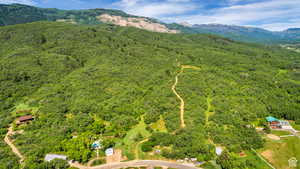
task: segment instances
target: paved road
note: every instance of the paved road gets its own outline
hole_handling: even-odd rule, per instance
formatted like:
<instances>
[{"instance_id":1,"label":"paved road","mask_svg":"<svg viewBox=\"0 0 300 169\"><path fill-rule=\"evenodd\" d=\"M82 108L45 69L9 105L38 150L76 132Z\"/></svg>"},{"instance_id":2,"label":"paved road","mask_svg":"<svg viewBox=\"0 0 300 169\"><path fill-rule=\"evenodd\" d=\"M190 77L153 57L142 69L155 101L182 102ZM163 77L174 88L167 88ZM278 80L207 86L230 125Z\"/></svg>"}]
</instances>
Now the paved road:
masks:
<instances>
[{"instance_id":1,"label":"paved road","mask_svg":"<svg viewBox=\"0 0 300 169\"><path fill-rule=\"evenodd\" d=\"M169 167L179 169L200 169L200 168L183 164L178 163L174 162L163 161L157 160L137 160L135 161L123 162L107 164L92 167L88 167L79 165L70 165L76 167L83 169L116 169L129 167L140 166L146 166L151 168L152 167L156 166Z\"/></svg>"}]
</instances>

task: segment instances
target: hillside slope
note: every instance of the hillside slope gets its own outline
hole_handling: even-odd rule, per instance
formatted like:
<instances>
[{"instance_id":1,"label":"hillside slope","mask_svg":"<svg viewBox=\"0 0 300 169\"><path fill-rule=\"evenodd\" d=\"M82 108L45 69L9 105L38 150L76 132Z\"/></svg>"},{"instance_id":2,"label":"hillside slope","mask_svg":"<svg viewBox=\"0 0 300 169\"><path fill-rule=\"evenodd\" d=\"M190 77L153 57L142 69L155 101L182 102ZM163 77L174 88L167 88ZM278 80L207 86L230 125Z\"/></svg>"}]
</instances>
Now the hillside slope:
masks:
<instances>
[{"instance_id":1,"label":"hillside slope","mask_svg":"<svg viewBox=\"0 0 300 169\"><path fill-rule=\"evenodd\" d=\"M252 126L268 115L294 120L300 119L299 109L300 83L300 57L299 53L283 49L235 42L219 37L204 35L174 34L156 33L128 27L121 27L110 25L87 26L53 22L38 22L0 27L0 33L0 121L0 134L3 139L9 125L16 118L25 114L32 114L35 118L33 122L13 128L16 130L24 130L22 134L13 135L14 143L25 158L26 168L43 168L46 164L42 161L46 153L65 153L69 158L84 163L96 155L90 146L93 141L102 138L104 149L113 146L122 150L128 159L135 159L135 151L132 147L142 140L149 139L140 146L144 152L143 157L159 158L150 154L153 147L160 146L164 158L179 159L196 157L201 161L208 161L217 158L214 152L215 146L221 146L231 153L225 157L232 161L233 168L265 168L259 160L250 155L245 158L239 158L237 153L263 147L264 141ZM18 168L17 160L1 140L0 145L0 168ZM179 79L175 89L185 102L184 120L186 125L184 129L180 127L180 102L171 89L177 74ZM186 69L178 76L182 65L190 65L201 69ZM152 127L158 123L162 124L164 129ZM224 165L220 158L217 163ZM102 150L100 156L105 155Z\"/></svg>"},{"instance_id":2,"label":"hillside slope","mask_svg":"<svg viewBox=\"0 0 300 169\"><path fill-rule=\"evenodd\" d=\"M83 24L94 25L104 23L115 24L115 25L136 27L156 32L179 33L199 34L200 33L219 35L234 40L246 42L268 44L293 44L300 43L299 28L292 28L285 31L275 32L270 31L258 28L238 26L231 25L211 24L190 25L186 24L181 25L176 23L170 24L164 23L152 18L141 17L127 14L123 11L106 9L71 10L65 10L41 8L18 4L6 5L0 4L0 26L9 25L39 21L50 21L67 22L75 24Z\"/></svg>"},{"instance_id":3,"label":"hillside slope","mask_svg":"<svg viewBox=\"0 0 300 169\"><path fill-rule=\"evenodd\" d=\"M108 9L99 9L77 10L64 10L54 9L40 8L26 5L18 4L6 5L0 4L0 26L11 25L23 23L28 23L38 21L49 21L66 22L76 24L81 24L94 25L104 23L109 23L121 26L128 26L135 27L152 31L156 32L177 33L180 32L175 30L170 30L163 24L153 19L144 17L140 17L127 14L123 11Z\"/></svg>"}]
</instances>

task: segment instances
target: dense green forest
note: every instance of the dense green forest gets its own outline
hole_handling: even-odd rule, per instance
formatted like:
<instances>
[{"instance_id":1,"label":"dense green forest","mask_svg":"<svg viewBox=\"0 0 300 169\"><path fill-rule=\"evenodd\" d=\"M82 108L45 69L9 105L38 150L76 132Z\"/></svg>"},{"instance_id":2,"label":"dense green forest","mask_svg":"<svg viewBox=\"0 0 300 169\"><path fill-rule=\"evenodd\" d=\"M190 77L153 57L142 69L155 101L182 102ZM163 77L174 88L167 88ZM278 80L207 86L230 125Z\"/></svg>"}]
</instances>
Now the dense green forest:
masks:
<instances>
[{"instance_id":1,"label":"dense green forest","mask_svg":"<svg viewBox=\"0 0 300 169\"><path fill-rule=\"evenodd\" d=\"M10 123L25 112L31 114L36 118L32 122L14 128L25 132L13 136L17 147L25 157L25 168L48 168L43 159L46 153L64 153L71 159L84 163L95 155L90 146L94 140L101 138L105 148L117 145L124 145L123 140L132 128L144 121L150 135L147 142L143 143L142 150L146 152L157 146L163 147L162 155L167 158L180 159L187 157L195 157L202 162L217 158L216 162L225 169L234 168L264 168L254 159L240 160L235 154L240 152L263 147L264 141L252 125L269 115L290 120L300 120L300 54L283 48L242 43L219 37L207 35L173 34L155 33L133 28L108 25L88 26L54 22L36 22L31 23L0 27L0 121L0 168L18 168L18 160L2 140ZM180 128L179 101L171 90L175 77L181 70L181 65L191 65L201 69L185 69L178 77L177 91L185 101L185 128ZM167 131L155 131L150 126L161 118L165 123ZM226 152L218 159L214 153L216 145L226 147ZM137 140L145 139L141 132ZM130 158L130 154L125 154Z\"/></svg>"}]
</instances>

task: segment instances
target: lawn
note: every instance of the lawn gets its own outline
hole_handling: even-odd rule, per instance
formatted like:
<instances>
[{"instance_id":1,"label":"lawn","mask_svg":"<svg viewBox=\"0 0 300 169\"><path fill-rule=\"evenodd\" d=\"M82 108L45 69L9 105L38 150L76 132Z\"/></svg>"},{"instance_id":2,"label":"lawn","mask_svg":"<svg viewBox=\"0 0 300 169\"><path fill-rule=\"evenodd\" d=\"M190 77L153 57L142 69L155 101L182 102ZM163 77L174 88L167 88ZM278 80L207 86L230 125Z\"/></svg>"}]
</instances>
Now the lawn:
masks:
<instances>
[{"instance_id":1,"label":"lawn","mask_svg":"<svg viewBox=\"0 0 300 169\"><path fill-rule=\"evenodd\" d=\"M293 157L297 158L299 161L300 157L300 139L296 137L289 137L279 140L281 141L276 141L268 139L267 138L265 146L261 151L260 149L260 153L276 168L281 169L289 169L289 165L288 160ZM296 168L300 169L300 165Z\"/></svg>"},{"instance_id":2,"label":"lawn","mask_svg":"<svg viewBox=\"0 0 300 169\"><path fill-rule=\"evenodd\" d=\"M122 150L129 160L132 160L136 158L136 157L135 153L137 148L139 148L138 143L143 140L149 137L150 135L149 131L146 130L146 123L145 125L143 118L139 123L138 125L137 125L128 132L124 139L117 144L116 147L122 149Z\"/></svg>"},{"instance_id":3,"label":"lawn","mask_svg":"<svg viewBox=\"0 0 300 169\"><path fill-rule=\"evenodd\" d=\"M287 131L281 131L275 130L271 130L271 134L277 135L278 136L291 135L291 133Z\"/></svg>"},{"instance_id":4,"label":"lawn","mask_svg":"<svg viewBox=\"0 0 300 169\"><path fill-rule=\"evenodd\" d=\"M15 111L13 111L13 115L16 116L20 116L30 114L35 114L37 112L38 108L36 107L32 107L27 104L23 103L21 103L15 106Z\"/></svg>"}]
</instances>

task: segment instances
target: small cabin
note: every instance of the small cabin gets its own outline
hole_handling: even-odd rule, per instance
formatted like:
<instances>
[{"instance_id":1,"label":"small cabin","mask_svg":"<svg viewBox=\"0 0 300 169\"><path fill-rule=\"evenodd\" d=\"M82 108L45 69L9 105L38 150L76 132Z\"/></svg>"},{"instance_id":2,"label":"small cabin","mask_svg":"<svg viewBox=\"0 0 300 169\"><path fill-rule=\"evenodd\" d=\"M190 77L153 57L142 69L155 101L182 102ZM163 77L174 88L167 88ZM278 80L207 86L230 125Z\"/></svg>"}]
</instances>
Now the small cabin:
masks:
<instances>
[{"instance_id":1,"label":"small cabin","mask_svg":"<svg viewBox=\"0 0 300 169\"><path fill-rule=\"evenodd\" d=\"M32 121L34 119L32 115L25 115L27 116L22 116L17 119L17 124L20 124L25 123L29 121Z\"/></svg>"},{"instance_id":2,"label":"small cabin","mask_svg":"<svg viewBox=\"0 0 300 169\"><path fill-rule=\"evenodd\" d=\"M271 116L267 116L269 117L266 117L266 119L269 124L270 128L275 129L277 129L281 128L280 120L279 120L276 118Z\"/></svg>"}]
</instances>

